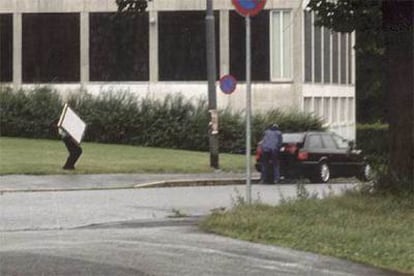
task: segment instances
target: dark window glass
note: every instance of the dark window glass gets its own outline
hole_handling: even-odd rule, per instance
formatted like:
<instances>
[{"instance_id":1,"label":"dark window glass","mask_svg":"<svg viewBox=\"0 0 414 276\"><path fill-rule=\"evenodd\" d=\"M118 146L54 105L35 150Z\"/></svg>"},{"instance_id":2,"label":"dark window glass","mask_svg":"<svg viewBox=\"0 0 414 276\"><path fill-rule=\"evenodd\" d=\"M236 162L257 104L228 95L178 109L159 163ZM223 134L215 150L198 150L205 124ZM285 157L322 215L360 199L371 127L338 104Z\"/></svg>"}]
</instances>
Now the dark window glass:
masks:
<instances>
[{"instance_id":1,"label":"dark window glass","mask_svg":"<svg viewBox=\"0 0 414 276\"><path fill-rule=\"evenodd\" d=\"M22 44L23 82L27 83L44 82L50 82L54 83L65 82L78 82L80 79L80 17L77 13L38 13L34 14L23 14L22 19Z\"/></svg>"},{"instance_id":2,"label":"dark window glass","mask_svg":"<svg viewBox=\"0 0 414 276\"><path fill-rule=\"evenodd\" d=\"M311 12L306 12L305 10L304 15L304 24L305 24L304 28L305 34L304 32L305 48L304 47L305 54L305 82L312 82L312 27Z\"/></svg>"},{"instance_id":3,"label":"dark window glass","mask_svg":"<svg viewBox=\"0 0 414 276\"><path fill-rule=\"evenodd\" d=\"M92 13L90 16L90 81L145 81L149 79L149 48L148 13L133 14L103 13Z\"/></svg>"},{"instance_id":4,"label":"dark window glass","mask_svg":"<svg viewBox=\"0 0 414 276\"><path fill-rule=\"evenodd\" d=\"M338 33L333 33L332 40L332 74L333 74L332 78L332 82L335 83L339 83L339 79L338 74L339 73L338 66L338 60L339 56L338 49Z\"/></svg>"},{"instance_id":5,"label":"dark window glass","mask_svg":"<svg viewBox=\"0 0 414 276\"><path fill-rule=\"evenodd\" d=\"M314 38L314 60L315 80L313 80L317 83L321 83L322 71L321 61L322 53L322 44L321 37L322 31L321 27L315 26L314 31L315 29Z\"/></svg>"},{"instance_id":6,"label":"dark window glass","mask_svg":"<svg viewBox=\"0 0 414 276\"><path fill-rule=\"evenodd\" d=\"M337 149L336 144L331 135L322 135L322 137L323 143L325 148L332 149Z\"/></svg>"},{"instance_id":7,"label":"dark window glass","mask_svg":"<svg viewBox=\"0 0 414 276\"><path fill-rule=\"evenodd\" d=\"M251 79L254 81L270 81L270 72L269 19L269 11L264 10L257 15L251 18ZM230 15L230 72L237 80L244 81L246 80L246 40L245 19L236 12L231 10Z\"/></svg>"},{"instance_id":8,"label":"dark window glass","mask_svg":"<svg viewBox=\"0 0 414 276\"><path fill-rule=\"evenodd\" d=\"M348 63L349 61L348 74L349 78L348 81L349 84L352 84L352 80L353 74L352 75L353 70L352 65L352 52L353 48L352 43L352 36L350 33L348 36Z\"/></svg>"},{"instance_id":9,"label":"dark window glass","mask_svg":"<svg viewBox=\"0 0 414 276\"><path fill-rule=\"evenodd\" d=\"M0 17L0 82L12 82L13 68L13 16L10 14L1 14Z\"/></svg>"},{"instance_id":10,"label":"dark window glass","mask_svg":"<svg viewBox=\"0 0 414 276\"><path fill-rule=\"evenodd\" d=\"M338 148L344 149L349 148L349 142L345 139L342 137L338 135L333 135L333 139L334 139L336 144Z\"/></svg>"},{"instance_id":11,"label":"dark window glass","mask_svg":"<svg viewBox=\"0 0 414 276\"><path fill-rule=\"evenodd\" d=\"M320 135L310 135L307 139L306 145L307 143L307 148L312 149L318 149L322 148L322 144L321 140Z\"/></svg>"},{"instance_id":12,"label":"dark window glass","mask_svg":"<svg viewBox=\"0 0 414 276\"><path fill-rule=\"evenodd\" d=\"M348 54L347 56L347 51L346 45L347 47L346 38L347 34L343 33L341 33L340 37L340 41L341 45L340 48L341 48L340 57L340 61L341 79L341 84L346 84L346 78L347 72L346 67Z\"/></svg>"},{"instance_id":13,"label":"dark window glass","mask_svg":"<svg viewBox=\"0 0 414 276\"><path fill-rule=\"evenodd\" d=\"M159 12L159 80L173 80L207 80L206 43L206 39L205 12L199 11L182 11L178 12ZM215 30L217 78L219 74L218 66L219 64L219 15L216 11L215 16Z\"/></svg>"},{"instance_id":14,"label":"dark window glass","mask_svg":"<svg viewBox=\"0 0 414 276\"><path fill-rule=\"evenodd\" d=\"M330 55L331 50L330 49L330 37L331 33L328 28L324 28L324 52L323 50L324 58L324 82L326 83L330 83L331 79L330 74L331 70Z\"/></svg>"}]
</instances>

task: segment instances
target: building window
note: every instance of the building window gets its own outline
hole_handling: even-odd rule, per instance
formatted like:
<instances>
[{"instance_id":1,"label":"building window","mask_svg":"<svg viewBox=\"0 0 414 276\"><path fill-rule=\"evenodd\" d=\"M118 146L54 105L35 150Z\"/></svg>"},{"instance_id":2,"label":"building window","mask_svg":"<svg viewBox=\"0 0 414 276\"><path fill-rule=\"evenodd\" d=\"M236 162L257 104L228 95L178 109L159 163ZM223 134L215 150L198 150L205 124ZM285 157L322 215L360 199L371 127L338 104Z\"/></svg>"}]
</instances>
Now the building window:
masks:
<instances>
[{"instance_id":1,"label":"building window","mask_svg":"<svg viewBox=\"0 0 414 276\"><path fill-rule=\"evenodd\" d=\"M349 122L353 122L354 120L354 98L348 97L348 118L347 118Z\"/></svg>"},{"instance_id":2,"label":"building window","mask_svg":"<svg viewBox=\"0 0 414 276\"><path fill-rule=\"evenodd\" d=\"M324 27L314 26L313 21L314 14L312 12L304 11L304 69L304 82L343 84L352 84L352 45L351 34L345 33L340 33L332 32L328 29Z\"/></svg>"},{"instance_id":3,"label":"building window","mask_svg":"<svg viewBox=\"0 0 414 276\"><path fill-rule=\"evenodd\" d=\"M338 43L338 33L333 33L332 38L332 82L338 84L339 82L339 65L338 58L339 60Z\"/></svg>"},{"instance_id":4,"label":"building window","mask_svg":"<svg viewBox=\"0 0 414 276\"><path fill-rule=\"evenodd\" d=\"M346 114L347 108L346 110L347 104L347 98L343 97L341 98L340 99L340 122L345 122L346 120Z\"/></svg>"},{"instance_id":5,"label":"building window","mask_svg":"<svg viewBox=\"0 0 414 276\"><path fill-rule=\"evenodd\" d=\"M12 14L0 14L0 82L11 82L13 77L13 22L13 18Z\"/></svg>"},{"instance_id":6,"label":"building window","mask_svg":"<svg viewBox=\"0 0 414 276\"><path fill-rule=\"evenodd\" d=\"M331 100L333 101L332 104L332 121L333 123L337 123L338 121L338 110L339 106L338 101L339 103L338 97L335 97Z\"/></svg>"},{"instance_id":7,"label":"building window","mask_svg":"<svg viewBox=\"0 0 414 276\"><path fill-rule=\"evenodd\" d=\"M251 79L254 81L269 81L270 77L269 38L269 12L265 10L251 18ZM246 38L245 19L236 12L231 10L230 15L230 72L237 80L244 81L246 80L246 50L245 46L246 42Z\"/></svg>"},{"instance_id":8,"label":"building window","mask_svg":"<svg viewBox=\"0 0 414 276\"><path fill-rule=\"evenodd\" d=\"M331 81L331 45L331 33L329 29L325 28L324 27L323 36L323 43L324 47L323 51L323 55L324 65L323 63L324 71L324 78L323 82L326 83L330 83Z\"/></svg>"},{"instance_id":9,"label":"building window","mask_svg":"<svg viewBox=\"0 0 414 276\"><path fill-rule=\"evenodd\" d=\"M24 83L50 82L51 83L74 82L79 82L80 78L80 15L77 13L41 13L31 14L30 13L22 15L22 78Z\"/></svg>"},{"instance_id":10,"label":"building window","mask_svg":"<svg viewBox=\"0 0 414 276\"><path fill-rule=\"evenodd\" d=\"M326 123L330 122L330 99L332 98L326 97L324 99L324 116L323 116Z\"/></svg>"},{"instance_id":11,"label":"building window","mask_svg":"<svg viewBox=\"0 0 414 276\"><path fill-rule=\"evenodd\" d=\"M318 26L315 26L314 29L314 75L314 82L319 83L321 83L322 79L322 32L322 28Z\"/></svg>"},{"instance_id":12,"label":"building window","mask_svg":"<svg viewBox=\"0 0 414 276\"><path fill-rule=\"evenodd\" d=\"M322 118L323 116L323 112L322 97L315 97L314 100L314 113L317 117Z\"/></svg>"},{"instance_id":13,"label":"building window","mask_svg":"<svg viewBox=\"0 0 414 276\"><path fill-rule=\"evenodd\" d=\"M312 105L312 98L310 97L305 97L304 100L304 112L307 113L311 113L313 111L312 108L313 110Z\"/></svg>"},{"instance_id":14,"label":"building window","mask_svg":"<svg viewBox=\"0 0 414 276\"><path fill-rule=\"evenodd\" d=\"M162 81L188 81L207 80L206 57L206 43L205 12L199 11L187 11L171 12L159 12L159 79ZM216 11L215 16L216 64L219 65L219 19L219 15ZM220 71L217 69L217 77Z\"/></svg>"},{"instance_id":15,"label":"building window","mask_svg":"<svg viewBox=\"0 0 414 276\"><path fill-rule=\"evenodd\" d=\"M352 34L348 34L348 84L353 84L353 64L352 53L353 49L352 40Z\"/></svg>"},{"instance_id":16,"label":"building window","mask_svg":"<svg viewBox=\"0 0 414 276\"><path fill-rule=\"evenodd\" d=\"M313 75L312 66L312 13L307 11L304 11L304 37L305 45L304 49L305 57L305 66L304 70L305 82L312 82L312 73Z\"/></svg>"},{"instance_id":17,"label":"building window","mask_svg":"<svg viewBox=\"0 0 414 276\"><path fill-rule=\"evenodd\" d=\"M346 41L347 35L346 33L341 33L340 36L340 83L342 84L346 84L347 74L347 56L348 58L347 49L347 45Z\"/></svg>"},{"instance_id":18,"label":"building window","mask_svg":"<svg viewBox=\"0 0 414 276\"><path fill-rule=\"evenodd\" d=\"M149 79L149 46L148 13L130 15L126 14L120 15L116 13L91 13L89 18L90 22L90 81L145 81Z\"/></svg>"},{"instance_id":19,"label":"building window","mask_svg":"<svg viewBox=\"0 0 414 276\"><path fill-rule=\"evenodd\" d=\"M293 22L291 16L291 12L283 10L284 11L273 11L271 14L272 25L271 34L271 72L272 80L292 80L292 48L293 44L292 41L292 36Z\"/></svg>"}]
</instances>

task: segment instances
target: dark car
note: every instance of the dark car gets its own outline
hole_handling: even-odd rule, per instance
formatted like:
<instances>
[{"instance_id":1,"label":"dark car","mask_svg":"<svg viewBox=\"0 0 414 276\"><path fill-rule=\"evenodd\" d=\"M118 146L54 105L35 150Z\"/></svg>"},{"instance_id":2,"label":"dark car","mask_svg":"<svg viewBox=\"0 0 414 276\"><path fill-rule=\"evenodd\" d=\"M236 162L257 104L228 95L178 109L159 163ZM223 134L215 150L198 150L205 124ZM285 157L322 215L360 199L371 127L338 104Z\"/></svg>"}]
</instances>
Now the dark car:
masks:
<instances>
[{"instance_id":1,"label":"dark car","mask_svg":"<svg viewBox=\"0 0 414 276\"><path fill-rule=\"evenodd\" d=\"M302 132L298 133L283 133L283 144L279 154L280 170L280 175L285 178L301 178L299 177L309 178L312 183L324 183L328 182L330 178L339 177L352 177L354 176L363 181L368 181L371 176L371 168L362 154L360 150L354 149L354 142L349 142L343 138L333 133L327 132ZM261 171L262 163L261 165L262 158L260 142L256 152L256 170Z\"/></svg>"}]
</instances>

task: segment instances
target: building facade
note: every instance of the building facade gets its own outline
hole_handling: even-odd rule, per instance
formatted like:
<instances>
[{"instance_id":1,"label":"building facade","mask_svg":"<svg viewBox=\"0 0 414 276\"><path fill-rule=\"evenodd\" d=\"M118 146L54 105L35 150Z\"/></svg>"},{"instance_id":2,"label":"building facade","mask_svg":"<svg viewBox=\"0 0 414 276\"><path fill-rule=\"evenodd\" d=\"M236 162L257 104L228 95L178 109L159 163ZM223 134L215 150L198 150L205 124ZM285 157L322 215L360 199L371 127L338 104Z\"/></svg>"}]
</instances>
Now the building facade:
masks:
<instances>
[{"instance_id":1,"label":"building facade","mask_svg":"<svg viewBox=\"0 0 414 276\"><path fill-rule=\"evenodd\" d=\"M96 94L111 90L127 90L142 96L161 98L173 93L180 93L186 97L196 99L207 96L206 47L205 38L205 0L152 0L146 12L138 15L118 15L115 0L9 0L0 2L0 84L26 88L36 85L49 85L64 93L82 88ZM268 0L263 11L251 19L252 63L251 67L253 112L260 112L276 108L309 112L321 117L329 128L347 138L355 139L355 75L354 34L335 33L325 28L313 26L314 14L306 10L307 0ZM230 73L239 81L236 91L230 95L226 95L217 90L217 103L219 108L244 109L246 105L245 88L245 20L237 13L229 0L214 0L216 36L217 78Z\"/></svg>"}]
</instances>

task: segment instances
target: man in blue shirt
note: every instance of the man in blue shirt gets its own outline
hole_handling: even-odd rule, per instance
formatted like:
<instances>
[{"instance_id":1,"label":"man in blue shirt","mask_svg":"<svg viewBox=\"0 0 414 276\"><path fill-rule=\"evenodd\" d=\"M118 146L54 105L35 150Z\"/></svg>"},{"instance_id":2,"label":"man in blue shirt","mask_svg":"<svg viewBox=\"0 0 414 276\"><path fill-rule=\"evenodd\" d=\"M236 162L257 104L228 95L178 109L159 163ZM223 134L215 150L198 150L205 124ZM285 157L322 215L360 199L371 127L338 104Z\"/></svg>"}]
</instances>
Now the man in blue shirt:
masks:
<instances>
[{"instance_id":1,"label":"man in blue shirt","mask_svg":"<svg viewBox=\"0 0 414 276\"><path fill-rule=\"evenodd\" d=\"M262 170L263 176L262 180L269 181L269 176L273 171L273 183L278 183L280 178L279 163L278 156L279 158L279 152L283 142L282 133L280 130L278 125L274 123L269 128L265 130L261 145L263 153L262 164Z\"/></svg>"}]
</instances>

